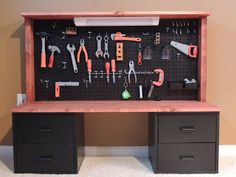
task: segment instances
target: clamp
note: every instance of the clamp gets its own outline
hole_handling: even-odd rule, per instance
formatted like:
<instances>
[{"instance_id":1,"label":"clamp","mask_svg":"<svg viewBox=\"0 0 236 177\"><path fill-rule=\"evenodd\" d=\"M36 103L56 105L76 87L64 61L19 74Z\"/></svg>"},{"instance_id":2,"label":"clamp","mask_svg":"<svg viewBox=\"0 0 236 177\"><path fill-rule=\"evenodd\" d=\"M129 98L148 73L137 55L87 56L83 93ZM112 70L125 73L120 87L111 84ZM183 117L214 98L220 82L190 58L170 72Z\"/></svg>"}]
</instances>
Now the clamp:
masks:
<instances>
[{"instance_id":1,"label":"clamp","mask_svg":"<svg viewBox=\"0 0 236 177\"><path fill-rule=\"evenodd\" d=\"M151 98L152 93L155 86L159 87L163 85L164 79L164 71L161 69L156 69L155 68L154 73L158 74L158 76L157 81L153 81L149 91L148 94L148 98Z\"/></svg>"}]
</instances>

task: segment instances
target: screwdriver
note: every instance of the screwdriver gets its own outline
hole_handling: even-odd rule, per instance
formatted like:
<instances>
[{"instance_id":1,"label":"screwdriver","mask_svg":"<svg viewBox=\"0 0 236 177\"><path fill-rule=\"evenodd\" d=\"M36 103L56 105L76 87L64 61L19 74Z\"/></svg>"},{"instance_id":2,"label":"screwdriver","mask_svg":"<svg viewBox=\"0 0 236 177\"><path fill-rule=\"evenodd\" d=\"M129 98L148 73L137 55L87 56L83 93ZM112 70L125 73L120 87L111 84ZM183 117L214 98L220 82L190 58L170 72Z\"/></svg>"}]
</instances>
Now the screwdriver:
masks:
<instances>
[{"instance_id":1,"label":"screwdriver","mask_svg":"<svg viewBox=\"0 0 236 177\"><path fill-rule=\"evenodd\" d=\"M91 85L91 79L92 65L92 61L93 60L89 59L87 61L87 69L89 76L89 82Z\"/></svg>"},{"instance_id":2,"label":"screwdriver","mask_svg":"<svg viewBox=\"0 0 236 177\"><path fill-rule=\"evenodd\" d=\"M139 44L138 51L138 65L142 65L142 54L141 50L142 50L141 44Z\"/></svg>"},{"instance_id":3,"label":"screwdriver","mask_svg":"<svg viewBox=\"0 0 236 177\"><path fill-rule=\"evenodd\" d=\"M107 83L109 83L109 79L110 69L110 64L111 63L107 62L106 61L105 66L107 77Z\"/></svg>"},{"instance_id":4,"label":"screwdriver","mask_svg":"<svg viewBox=\"0 0 236 177\"><path fill-rule=\"evenodd\" d=\"M111 62L111 70L113 74L113 83L115 83L115 76L116 66L115 59L112 59Z\"/></svg>"}]
</instances>

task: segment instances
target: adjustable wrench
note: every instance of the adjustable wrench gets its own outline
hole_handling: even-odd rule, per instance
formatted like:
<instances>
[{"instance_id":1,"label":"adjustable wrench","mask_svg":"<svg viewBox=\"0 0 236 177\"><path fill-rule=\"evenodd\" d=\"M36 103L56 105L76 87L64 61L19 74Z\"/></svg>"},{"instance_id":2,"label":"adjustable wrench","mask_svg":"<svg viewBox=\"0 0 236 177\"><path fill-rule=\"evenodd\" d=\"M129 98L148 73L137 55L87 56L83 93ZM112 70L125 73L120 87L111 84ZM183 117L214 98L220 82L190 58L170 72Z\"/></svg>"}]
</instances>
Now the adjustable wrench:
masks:
<instances>
[{"instance_id":1,"label":"adjustable wrench","mask_svg":"<svg viewBox=\"0 0 236 177\"><path fill-rule=\"evenodd\" d=\"M103 52L101 48L102 35L101 37L100 33L96 38L97 42L97 50L95 54L97 58L102 57L103 56Z\"/></svg>"},{"instance_id":2,"label":"adjustable wrench","mask_svg":"<svg viewBox=\"0 0 236 177\"><path fill-rule=\"evenodd\" d=\"M71 59L74 71L74 73L78 73L78 68L76 62L75 56L74 52L76 49L74 44L68 44L67 47L68 52L69 51L71 55Z\"/></svg>"},{"instance_id":3,"label":"adjustable wrench","mask_svg":"<svg viewBox=\"0 0 236 177\"><path fill-rule=\"evenodd\" d=\"M105 50L103 57L106 58L104 59L109 58L108 48L108 44L109 38L107 34L106 35L104 38L105 44L105 48L104 46Z\"/></svg>"}]
</instances>

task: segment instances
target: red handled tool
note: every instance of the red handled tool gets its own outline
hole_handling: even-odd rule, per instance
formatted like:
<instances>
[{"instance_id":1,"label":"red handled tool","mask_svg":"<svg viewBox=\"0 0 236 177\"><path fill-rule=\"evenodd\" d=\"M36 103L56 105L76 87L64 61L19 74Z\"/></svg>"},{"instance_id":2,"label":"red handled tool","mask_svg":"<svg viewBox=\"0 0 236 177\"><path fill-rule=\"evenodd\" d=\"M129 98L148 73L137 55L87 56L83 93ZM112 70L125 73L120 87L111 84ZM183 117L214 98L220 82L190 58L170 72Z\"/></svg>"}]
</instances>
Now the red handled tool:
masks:
<instances>
[{"instance_id":1,"label":"red handled tool","mask_svg":"<svg viewBox=\"0 0 236 177\"><path fill-rule=\"evenodd\" d=\"M150 98L152 94L153 90L155 86L159 87L163 85L164 79L164 71L161 69L155 69L154 72L155 73L158 75L157 81L153 81L149 91L148 94L148 98Z\"/></svg>"},{"instance_id":2,"label":"red handled tool","mask_svg":"<svg viewBox=\"0 0 236 177\"><path fill-rule=\"evenodd\" d=\"M80 63L80 59L82 51L83 51L86 63L88 59L88 55L87 51L85 47L85 43L84 39L81 39L80 41L80 45L77 55L77 62Z\"/></svg>"},{"instance_id":3,"label":"red handled tool","mask_svg":"<svg viewBox=\"0 0 236 177\"><path fill-rule=\"evenodd\" d=\"M57 52L60 54L61 53L60 49L56 46L53 46L49 45L48 48L51 52L51 55L50 55L48 67L51 68L53 68L54 58L54 53Z\"/></svg>"},{"instance_id":4,"label":"red handled tool","mask_svg":"<svg viewBox=\"0 0 236 177\"><path fill-rule=\"evenodd\" d=\"M107 76L107 83L109 83L109 79L110 69L110 63L108 62L105 63L105 68Z\"/></svg>"},{"instance_id":5,"label":"red handled tool","mask_svg":"<svg viewBox=\"0 0 236 177\"><path fill-rule=\"evenodd\" d=\"M41 46L42 44L41 49L41 66L39 67L44 68L48 67L46 65L46 52L45 47L47 38L51 36L51 35L45 32L39 32L35 34L38 35L39 35L41 39Z\"/></svg>"},{"instance_id":6,"label":"red handled tool","mask_svg":"<svg viewBox=\"0 0 236 177\"><path fill-rule=\"evenodd\" d=\"M141 44L139 44L138 51L138 65L142 65L142 54L141 49L142 51Z\"/></svg>"},{"instance_id":7,"label":"red handled tool","mask_svg":"<svg viewBox=\"0 0 236 177\"><path fill-rule=\"evenodd\" d=\"M118 32L114 34L111 34L111 36L112 40L119 41L128 41L139 42L143 39L139 38L135 37L137 38L134 37L126 37L125 34L120 33L122 32Z\"/></svg>"},{"instance_id":8,"label":"red handled tool","mask_svg":"<svg viewBox=\"0 0 236 177\"><path fill-rule=\"evenodd\" d=\"M198 47L195 45L188 45L173 41L171 41L170 45L183 53L188 56L192 58L197 58L198 52Z\"/></svg>"},{"instance_id":9,"label":"red handled tool","mask_svg":"<svg viewBox=\"0 0 236 177\"><path fill-rule=\"evenodd\" d=\"M93 60L89 59L87 61L87 69L89 76L89 82L91 85L91 79L92 65L92 61Z\"/></svg>"},{"instance_id":10,"label":"red handled tool","mask_svg":"<svg viewBox=\"0 0 236 177\"><path fill-rule=\"evenodd\" d=\"M112 59L111 62L111 69L113 76L113 83L115 83L115 77L116 67L116 63L115 59Z\"/></svg>"}]
</instances>

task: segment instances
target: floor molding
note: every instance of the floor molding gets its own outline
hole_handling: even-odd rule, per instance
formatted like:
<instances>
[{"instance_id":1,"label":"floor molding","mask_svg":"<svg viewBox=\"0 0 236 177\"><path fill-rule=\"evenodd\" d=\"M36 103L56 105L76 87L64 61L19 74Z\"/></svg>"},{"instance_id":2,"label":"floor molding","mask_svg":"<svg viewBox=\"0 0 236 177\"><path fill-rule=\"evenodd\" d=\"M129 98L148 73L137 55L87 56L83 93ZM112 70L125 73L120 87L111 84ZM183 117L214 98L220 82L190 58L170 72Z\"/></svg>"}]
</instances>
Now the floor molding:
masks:
<instances>
[{"instance_id":1,"label":"floor molding","mask_svg":"<svg viewBox=\"0 0 236 177\"><path fill-rule=\"evenodd\" d=\"M88 156L130 156L143 157L147 157L148 155L148 147L146 146L85 146L85 155ZM219 156L236 156L236 145L220 145L219 148ZM1 150L4 151L2 150L12 151L12 146L0 146L0 153L1 155Z\"/></svg>"},{"instance_id":2,"label":"floor molding","mask_svg":"<svg viewBox=\"0 0 236 177\"><path fill-rule=\"evenodd\" d=\"M148 147L146 146L85 146L85 155L88 156L130 156L143 157L147 157L148 155Z\"/></svg>"}]
</instances>

